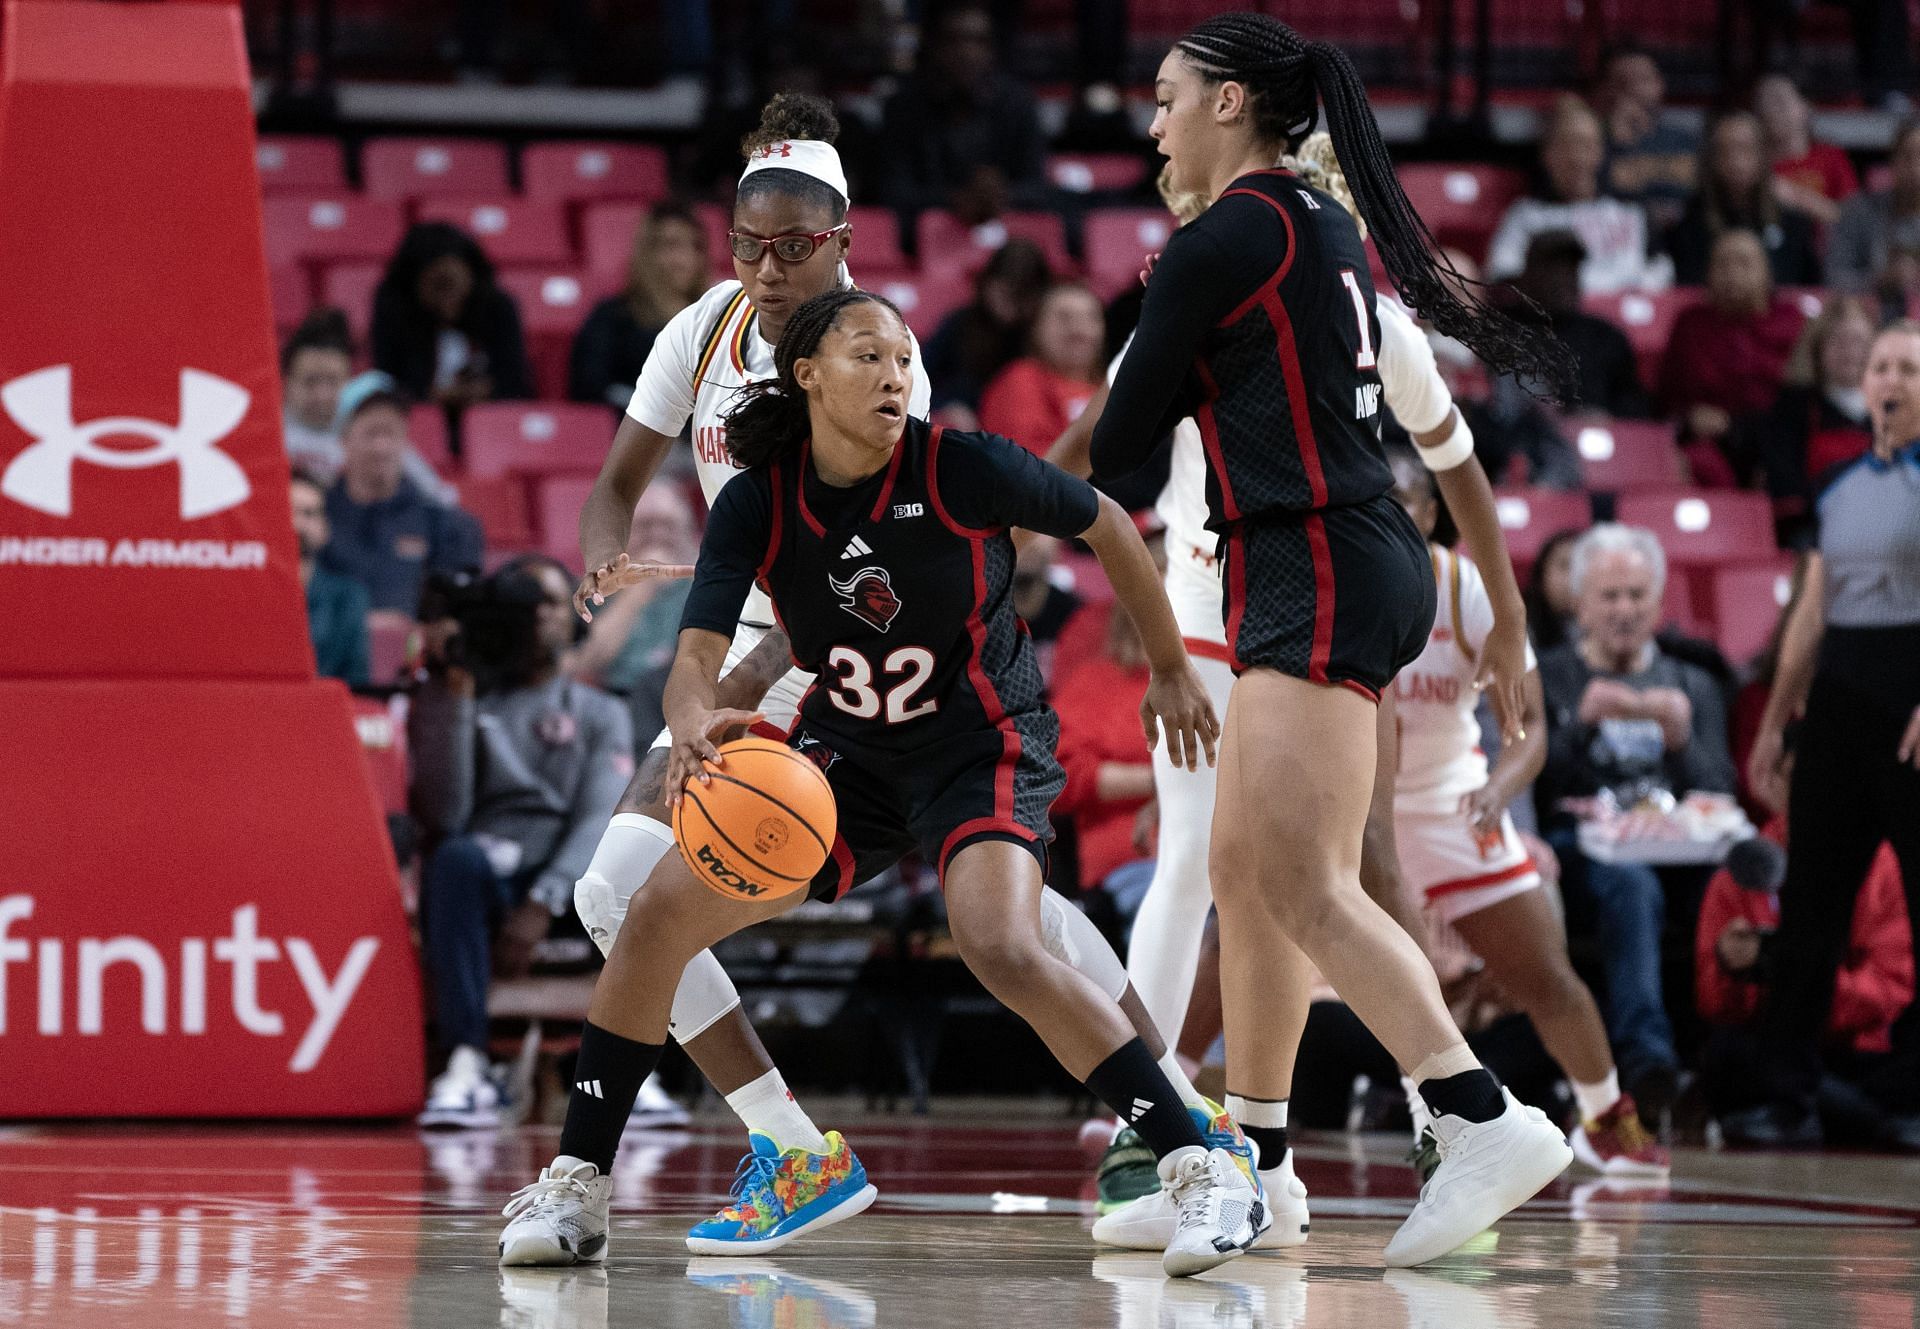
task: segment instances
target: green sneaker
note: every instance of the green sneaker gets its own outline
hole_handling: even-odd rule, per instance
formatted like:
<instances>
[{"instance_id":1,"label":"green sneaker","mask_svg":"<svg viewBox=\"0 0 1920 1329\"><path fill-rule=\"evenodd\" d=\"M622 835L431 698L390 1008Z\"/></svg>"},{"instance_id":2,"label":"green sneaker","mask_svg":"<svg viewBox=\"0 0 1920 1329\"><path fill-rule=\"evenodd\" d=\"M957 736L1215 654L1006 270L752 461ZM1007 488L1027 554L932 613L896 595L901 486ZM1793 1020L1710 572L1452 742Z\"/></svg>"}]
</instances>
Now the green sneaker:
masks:
<instances>
[{"instance_id":1,"label":"green sneaker","mask_svg":"<svg viewBox=\"0 0 1920 1329\"><path fill-rule=\"evenodd\" d=\"M1098 1195L1096 1210L1098 1215L1104 1216L1141 1197L1155 1193L1161 1188L1156 1157L1132 1128L1125 1128L1116 1134L1099 1163L1096 1176Z\"/></svg>"},{"instance_id":2,"label":"green sneaker","mask_svg":"<svg viewBox=\"0 0 1920 1329\"><path fill-rule=\"evenodd\" d=\"M1440 1163L1436 1138L1431 1128L1423 1128L1417 1144L1408 1152L1407 1160L1415 1168L1423 1188Z\"/></svg>"}]
</instances>

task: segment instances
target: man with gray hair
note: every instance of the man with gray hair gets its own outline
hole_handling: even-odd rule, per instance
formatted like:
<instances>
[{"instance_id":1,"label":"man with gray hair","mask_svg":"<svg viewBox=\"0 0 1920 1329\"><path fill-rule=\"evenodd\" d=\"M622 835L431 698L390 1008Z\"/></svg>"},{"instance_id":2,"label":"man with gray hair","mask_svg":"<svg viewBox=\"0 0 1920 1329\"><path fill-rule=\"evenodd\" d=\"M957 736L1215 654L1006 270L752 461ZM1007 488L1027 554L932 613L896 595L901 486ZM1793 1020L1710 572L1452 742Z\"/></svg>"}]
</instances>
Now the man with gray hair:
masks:
<instances>
[{"instance_id":1,"label":"man with gray hair","mask_svg":"<svg viewBox=\"0 0 1920 1329\"><path fill-rule=\"evenodd\" d=\"M1736 775L1729 752L1725 701L1711 674L1663 652L1654 639L1660 618L1667 562L1656 536L1644 529L1609 523L1596 526L1575 542L1569 576L1576 603L1576 637L1541 656L1540 669L1549 728L1548 756L1535 788L1540 822L1566 870L1573 905L1590 909L1602 948L1608 1025L1626 1087L1650 1117L1672 1098L1679 1064L1662 996L1660 941L1666 917L1666 886L1697 888L1698 871L1677 873L1637 863L1600 863L1581 854L1576 836L1578 817L1566 802L1609 794L1623 808L1696 790L1732 792Z\"/></svg>"}]
</instances>

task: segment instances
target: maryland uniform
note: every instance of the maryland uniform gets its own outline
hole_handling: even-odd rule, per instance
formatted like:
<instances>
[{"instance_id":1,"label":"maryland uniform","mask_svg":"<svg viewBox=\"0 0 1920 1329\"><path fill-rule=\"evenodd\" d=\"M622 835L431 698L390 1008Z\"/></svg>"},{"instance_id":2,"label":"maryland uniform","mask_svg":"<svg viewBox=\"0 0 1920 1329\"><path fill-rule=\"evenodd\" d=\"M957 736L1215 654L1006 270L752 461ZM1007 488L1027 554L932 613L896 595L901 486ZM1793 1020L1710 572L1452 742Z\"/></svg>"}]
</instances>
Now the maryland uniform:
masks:
<instances>
[{"instance_id":1,"label":"maryland uniform","mask_svg":"<svg viewBox=\"0 0 1920 1329\"><path fill-rule=\"evenodd\" d=\"M1489 769L1476 716L1479 694L1472 686L1482 648L1493 625L1493 609L1480 574L1469 559L1437 546L1429 547L1439 606L1424 651L1398 675L1394 688L1400 730L1395 799L1395 826L1403 878L1442 921L1450 922L1540 885L1541 876L1504 812L1497 834L1479 838L1460 809L1461 799L1486 785ZM1529 645L1526 667L1536 665Z\"/></svg>"},{"instance_id":2,"label":"maryland uniform","mask_svg":"<svg viewBox=\"0 0 1920 1329\"><path fill-rule=\"evenodd\" d=\"M659 334L640 375L626 414L637 423L672 438L690 425L697 476L709 510L728 481L740 473L726 449L724 419L740 389L751 382L775 377L773 346L760 333L756 313L741 283L732 279L716 285L670 321ZM774 684L758 707L769 726L784 735L791 727L799 700L813 679L796 669ZM765 595L756 590L743 606L726 665L730 671L757 645L775 621ZM930 388L916 339L912 344L914 379L909 396L908 413L923 420L930 412ZM651 746L670 747L671 735L664 729Z\"/></svg>"}]
</instances>

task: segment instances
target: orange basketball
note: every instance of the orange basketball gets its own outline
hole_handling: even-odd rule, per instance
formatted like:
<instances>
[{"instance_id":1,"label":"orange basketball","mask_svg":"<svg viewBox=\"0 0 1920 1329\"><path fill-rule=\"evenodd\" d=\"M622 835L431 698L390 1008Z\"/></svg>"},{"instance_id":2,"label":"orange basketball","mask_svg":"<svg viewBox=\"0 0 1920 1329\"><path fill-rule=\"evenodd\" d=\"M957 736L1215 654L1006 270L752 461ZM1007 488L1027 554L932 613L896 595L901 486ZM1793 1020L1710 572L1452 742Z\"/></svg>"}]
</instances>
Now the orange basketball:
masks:
<instances>
[{"instance_id":1,"label":"orange basketball","mask_svg":"<svg viewBox=\"0 0 1920 1329\"><path fill-rule=\"evenodd\" d=\"M719 746L724 765L706 764L711 783L689 782L674 813L673 828L680 851L695 875L713 890L729 898L767 900L805 890L830 854L837 827L837 807L830 787L819 766L780 742L749 736Z\"/></svg>"}]
</instances>

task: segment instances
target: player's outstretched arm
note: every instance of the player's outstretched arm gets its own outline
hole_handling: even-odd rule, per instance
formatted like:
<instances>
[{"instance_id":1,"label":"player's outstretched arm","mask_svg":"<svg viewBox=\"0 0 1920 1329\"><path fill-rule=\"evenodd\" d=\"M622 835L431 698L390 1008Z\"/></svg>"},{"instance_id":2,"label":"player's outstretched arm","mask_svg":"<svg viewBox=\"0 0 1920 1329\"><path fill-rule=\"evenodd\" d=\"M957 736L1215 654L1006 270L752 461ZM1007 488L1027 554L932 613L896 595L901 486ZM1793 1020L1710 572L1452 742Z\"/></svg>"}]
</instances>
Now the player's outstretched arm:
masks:
<instances>
[{"instance_id":1,"label":"player's outstretched arm","mask_svg":"<svg viewBox=\"0 0 1920 1329\"><path fill-rule=\"evenodd\" d=\"M1091 446L1094 429L1104 409L1111 388L1103 380L1080 414L1067 427L1045 454L1045 460L1070 474L1083 479L1090 478L1092 473Z\"/></svg>"},{"instance_id":2,"label":"player's outstretched arm","mask_svg":"<svg viewBox=\"0 0 1920 1329\"><path fill-rule=\"evenodd\" d=\"M718 680L730 643L729 635L690 626L681 631L674 661L664 690L663 709L673 740L665 782L668 805L677 805L690 778L708 784L711 779L703 764L724 765L713 739L715 733L736 725L748 725L765 718L757 713L737 708L719 708L716 704Z\"/></svg>"},{"instance_id":3,"label":"player's outstretched arm","mask_svg":"<svg viewBox=\"0 0 1920 1329\"><path fill-rule=\"evenodd\" d=\"M593 620L591 605L603 601L605 596L651 575L689 576L692 570L633 563L625 556L633 518L639 499L675 441L627 416L623 416L604 464L583 505L578 531L586 572L574 595L575 608L584 620Z\"/></svg>"},{"instance_id":4,"label":"player's outstretched arm","mask_svg":"<svg viewBox=\"0 0 1920 1329\"><path fill-rule=\"evenodd\" d=\"M1164 727L1170 759L1189 770L1196 770L1203 750L1208 765L1213 765L1220 727L1205 688L1189 659L1157 568L1129 515L1113 499L1101 494L1096 522L1080 536L1094 551L1113 586L1117 600L1133 620L1141 636L1153 676L1142 709L1143 726L1150 749L1158 743L1160 729Z\"/></svg>"}]
</instances>

